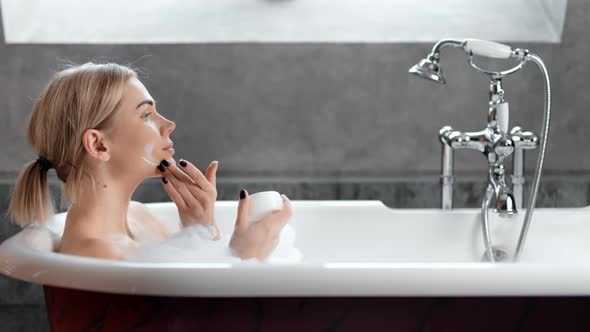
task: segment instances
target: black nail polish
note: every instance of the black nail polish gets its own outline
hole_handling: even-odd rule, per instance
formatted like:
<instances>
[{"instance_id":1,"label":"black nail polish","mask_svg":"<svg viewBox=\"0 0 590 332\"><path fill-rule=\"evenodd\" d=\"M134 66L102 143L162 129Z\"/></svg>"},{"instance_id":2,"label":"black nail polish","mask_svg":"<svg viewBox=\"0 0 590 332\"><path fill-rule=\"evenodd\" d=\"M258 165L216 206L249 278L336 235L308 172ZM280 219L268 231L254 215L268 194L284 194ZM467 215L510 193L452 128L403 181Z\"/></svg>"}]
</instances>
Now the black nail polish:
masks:
<instances>
[{"instance_id":1,"label":"black nail polish","mask_svg":"<svg viewBox=\"0 0 590 332\"><path fill-rule=\"evenodd\" d=\"M162 165L158 165L157 168L162 172L166 171L165 170L165 169Z\"/></svg>"},{"instance_id":2,"label":"black nail polish","mask_svg":"<svg viewBox=\"0 0 590 332\"><path fill-rule=\"evenodd\" d=\"M164 184L167 184L168 182L168 180L164 177L161 178L161 179Z\"/></svg>"},{"instance_id":3,"label":"black nail polish","mask_svg":"<svg viewBox=\"0 0 590 332\"><path fill-rule=\"evenodd\" d=\"M240 192L240 199L244 199L246 195L246 193L244 189L243 188Z\"/></svg>"},{"instance_id":4,"label":"black nail polish","mask_svg":"<svg viewBox=\"0 0 590 332\"><path fill-rule=\"evenodd\" d=\"M170 163L166 160L162 160L161 164L166 167L169 167Z\"/></svg>"},{"instance_id":5,"label":"black nail polish","mask_svg":"<svg viewBox=\"0 0 590 332\"><path fill-rule=\"evenodd\" d=\"M182 160L180 160L179 163L182 167L186 167L187 165L186 161Z\"/></svg>"}]
</instances>

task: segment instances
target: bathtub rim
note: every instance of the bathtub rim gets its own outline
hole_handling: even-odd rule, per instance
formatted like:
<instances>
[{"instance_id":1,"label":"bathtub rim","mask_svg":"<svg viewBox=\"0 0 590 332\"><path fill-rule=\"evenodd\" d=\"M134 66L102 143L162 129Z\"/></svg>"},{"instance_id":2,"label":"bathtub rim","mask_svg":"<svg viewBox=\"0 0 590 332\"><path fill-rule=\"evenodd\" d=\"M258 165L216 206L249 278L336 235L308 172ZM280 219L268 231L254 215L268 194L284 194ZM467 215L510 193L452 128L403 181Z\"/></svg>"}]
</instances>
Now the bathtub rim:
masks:
<instances>
[{"instance_id":1,"label":"bathtub rim","mask_svg":"<svg viewBox=\"0 0 590 332\"><path fill-rule=\"evenodd\" d=\"M32 248L20 247L9 241L12 237L0 244L0 259L5 260L24 256L30 258L25 262L20 261L20 273L8 273L2 268L0 272L9 277L33 283L84 290L126 294L164 295L171 296L203 296L203 294L173 294L143 289L140 294L128 288L124 289L114 289L110 286L68 282L54 277L47 279L47 274L26 272L34 266L45 265L57 268L68 268L73 264L89 276L95 269L108 268L115 273L133 272L137 274L179 270L190 271L195 274L225 276L236 271L250 272L253 278L313 274L327 282L345 271L353 274L361 272L388 275L394 280L396 276L414 273L424 279L426 274L459 273L465 277L476 278L504 278L508 275L516 276L542 274L555 279L569 279L575 285L581 277L590 278L590 264L570 263L529 263L439 262L305 262L294 265L286 264L183 263L177 263L116 261L105 259L75 256L52 252L42 252ZM347 203L359 206L382 206L394 213L410 214L419 213L441 214L441 209L399 209L387 207L380 201L321 201L326 206L352 206ZM262 292L243 293L237 296L286 296L298 295L307 296L336 295L328 289L324 292L316 291L311 293L305 291L293 293L285 292L266 293ZM446 292L440 294L416 292L381 293L382 296L413 295L417 296L448 295L500 295L497 290L493 293L463 293L456 289L460 293ZM511 292L504 295L580 295L580 293L563 292L554 287L540 293L532 289L522 288L522 294ZM335 296L376 296L368 289L348 287L349 291L341 293ZM535 210L553 210L574 212L590 210L590 206L577 208L539 208ZM457 209L444 213L465 214L472 214L480 209ZM149 206L160 206L174 204L171 202L144 203ZM319 201L293 201L297 204L312 204ZM221 205L238 205L233 201L220 201ZM582 293L590 295L590 285L582 289ZM207 293L209 297L219 295ZM218 296L236 296L222 294Z\"/></svg>"}]
</instances>

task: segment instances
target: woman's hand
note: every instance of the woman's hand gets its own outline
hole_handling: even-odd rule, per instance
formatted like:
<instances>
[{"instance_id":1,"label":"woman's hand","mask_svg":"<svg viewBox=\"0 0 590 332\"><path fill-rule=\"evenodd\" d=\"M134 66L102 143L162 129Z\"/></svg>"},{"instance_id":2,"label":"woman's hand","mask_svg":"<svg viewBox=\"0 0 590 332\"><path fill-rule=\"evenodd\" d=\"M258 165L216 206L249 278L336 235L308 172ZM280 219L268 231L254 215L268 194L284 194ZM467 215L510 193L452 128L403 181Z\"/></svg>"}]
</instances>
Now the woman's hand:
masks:
<instances>
[{"instance_id":1,"label":"woman's hand","mask_svg":"<svg viewBox=\"0 0 590 332\"><path fill-rule=\"evenodd\" d=\"M238 212L235 229L230 242L230 247L234 255L238 256L242 259L256 258L260 261L265 261L266 259L278 245L280 232L292 216L292 210L290 201L285 195L281 195L283 202L283 209L278 211L273 211L254 223L248 223L247 217L250 206L249 195L244 189L245 198L240 199L238 207Z\"/></svg>"},{"instance_id":2,"label":"woman's hand","mask_svg":"<svg viewBox=\"0 0 590 332\"><path fill-rule=\"evenodd\" d=\"M178 208L180 219L183 227L198 224L213 226L216 228L216 234L212 240L216 240L220 238L220 231L215 221L214 208L217 196L216 183L216 172L218 168L218 161L213 161L208 167L205 175L195 166L191 163L185 160L181 159L179 163L182 168L177 167L175 160L171 158L172 163L164 159L158 168L163 176L162 181L164 188Z\"/></svg>"}]
</instances>

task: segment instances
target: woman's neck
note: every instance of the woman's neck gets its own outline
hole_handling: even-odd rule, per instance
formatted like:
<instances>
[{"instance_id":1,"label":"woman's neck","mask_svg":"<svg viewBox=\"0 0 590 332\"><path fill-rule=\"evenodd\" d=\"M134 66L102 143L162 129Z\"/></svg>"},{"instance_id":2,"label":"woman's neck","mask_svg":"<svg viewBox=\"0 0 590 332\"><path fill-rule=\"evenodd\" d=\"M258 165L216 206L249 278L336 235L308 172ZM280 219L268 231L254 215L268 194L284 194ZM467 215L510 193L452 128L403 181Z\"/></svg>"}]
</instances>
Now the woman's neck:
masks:
<instances>
[{"instance_id":1,"label":"woman's neck","mask_svg":"<svg viewBox=\"0 0 590 332\"><path fill-rule=\"evenodd\" d=\"M69 208L66 221L66 227L74 228L83 233L93 237L129 236L130 232L127 223L129 204L132 194L136 187L134 186L112 183L97 183L94 188L87 186L75 203Z\"/></svg>"}]
</instances>

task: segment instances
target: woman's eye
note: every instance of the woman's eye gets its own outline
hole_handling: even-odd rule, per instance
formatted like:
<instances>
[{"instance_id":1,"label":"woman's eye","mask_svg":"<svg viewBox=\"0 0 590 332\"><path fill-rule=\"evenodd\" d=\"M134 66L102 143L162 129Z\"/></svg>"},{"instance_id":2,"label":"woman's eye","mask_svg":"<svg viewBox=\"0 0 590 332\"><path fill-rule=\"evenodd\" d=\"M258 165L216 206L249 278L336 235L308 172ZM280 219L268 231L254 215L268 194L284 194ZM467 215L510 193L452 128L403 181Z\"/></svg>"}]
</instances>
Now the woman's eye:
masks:
<instances>
[{"instance_id":1,"label":"woman's eye","mask_svg":"<svg viewBox=\"0 0 590 332\"><path fill-rule=\"evenodd\" d=\"M144 117L145 118L146 118L152 113L150 112L149 112L145 114Z\"/></svg>"}]
</instances>

